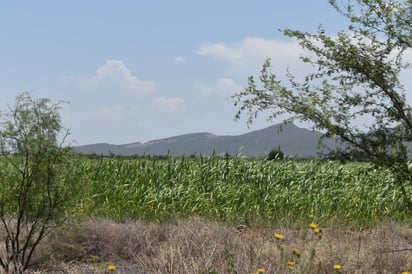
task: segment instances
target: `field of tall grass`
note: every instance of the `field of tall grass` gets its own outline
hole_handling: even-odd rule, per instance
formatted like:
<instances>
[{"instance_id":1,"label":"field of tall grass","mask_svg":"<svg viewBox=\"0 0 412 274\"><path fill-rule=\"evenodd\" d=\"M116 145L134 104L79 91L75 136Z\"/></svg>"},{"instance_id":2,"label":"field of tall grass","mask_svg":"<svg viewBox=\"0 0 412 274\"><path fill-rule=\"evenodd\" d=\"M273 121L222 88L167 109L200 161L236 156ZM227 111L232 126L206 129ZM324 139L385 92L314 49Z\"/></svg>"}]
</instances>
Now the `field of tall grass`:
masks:
<instances>
[{"instance_id":1,"label":"field of tall grass","mask_svg":"<svg viewBox=\"0 0 412 274\"><path fill-rule=\"evenodd\" d=\"M92 216L107 217L119 221L140 219L152 221L159 221L192 216L198 216L226 223L271 225L281 223L296 227L312 221L323 224L332 221L355 227L370 227L382 221L388 220L400 222L410 221L411 212L404 208L403 197L392 174L388 170L378 169L367 163L354 163L342 164L338 162L308 161L268 161L223 157L200 157L192 159L183 157L166 159L120 159L110 158L94 160L82 158L73 160L74 169L83 176L82 191L83 196L78 212L84 216ZM412 189L407 190L412 194Z\"/></svg>"},{"instance_id":2,"label":"field of tall grass","mask_svg":"<svg viewBox=\"0 0 412 274\"><path fill-rule=\"evenodd\" d=\"M71 157L68 167L79 180L78 203L67 223L44 241L35 256L30 273L134 273L263 273L319 273L408 273L412 268L412 211L405 207L404 198L394 177L388 170L378 168L368 163L341 163L336 161L298 160L265 161L238 157L154 158L127 159L122 157L91 159L81 156ZM316 248L309 247L311 234L308 230L308 223L315 223L322 229ZM280 233L285 239L280 246L273 233ZM301 249L302 259L293 257L294 249ZM309 262L318 272L307 271ZM333 268L342 265L342 271ZM412 193L410 184L406 190ZM8 167L2 162L2 168Z\"/></svg>"}]
</instances>

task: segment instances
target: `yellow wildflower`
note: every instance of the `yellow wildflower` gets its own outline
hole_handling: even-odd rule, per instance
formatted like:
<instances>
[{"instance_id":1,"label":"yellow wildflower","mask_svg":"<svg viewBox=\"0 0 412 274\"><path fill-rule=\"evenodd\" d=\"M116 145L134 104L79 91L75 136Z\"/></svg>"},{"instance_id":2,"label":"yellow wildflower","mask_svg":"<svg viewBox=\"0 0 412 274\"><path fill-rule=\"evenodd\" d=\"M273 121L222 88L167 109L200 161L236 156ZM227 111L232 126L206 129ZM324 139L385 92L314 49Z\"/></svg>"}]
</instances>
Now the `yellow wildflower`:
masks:
<instances>
[{"instance_id":1,"label":"yellow wildflower","mask_svg":"<svg viewBox=\"0 0 412 274\"><path fill-rule=\"evenodd\" d=\"M309 225L309 229L310 228L313 230L317 228L317 225L313 223L310 223Z\"/></svg>"},{"instance_id":2,"label":"yellow wildflower","mask_svg":"<svg viewBox=\"0 0 412 274\"><path fill-rule=\"evenodd\" d=\"M278 240L283 240L284 238L284 236L282 234L276 233L275 232L274 237Z\"/></svg>"},{"instance_id":3,"label":"yellow wildflower","mask_svg":"<svg viewBox=\"0 0 412 274\"><path fill-rule=\"evenodd\" d=\"M400 274L411 274L411 272L405 271Z\"/></svg>"},{"instance_id":4,"label":"yellow wildflower","mask_svg":"<svg viewBox=\"0 0 412 274\"><path fill-rule=\"evenodd\" d=\"M265 273L265 269L263 268L258 268L257 271L257 273Z\"/></svg>"},{"instance_id":5,"label":"yellow wildflower","mask_svg":"<svg viewBox=\"0 0 412 274\"><path fill-rule=\"evenodd\" d=\"M341 265L337 264L335 264L334 267L335 270L340 271L341 269Z\"/></svg>"},{"instance_id":6,"label":"yellow wildflower","mask_svg":"<svg viewBox=\"0 0 412 274\"><path fill-rule=\"evenodd\" d=\"M294 261L288 261L287 265L288 263L288 269L291 271L293 271L295 263Z\"/></svg>"},{"instance_id":7,"label":"yellow wildflower","mask_svg":"<svg viewBox=\"0 0 412 274\"><path fill-rule=\"evenodd\" d=\"M113 264L109 264L107 268L108 271L115 271L117 269L115 265Z\"/></svg>"},{"instance_id":8,"label":"yellow wildflower","mask_svg":"<svg viewBox=\"0 0 412 274\"><path fill-rule=\"evenodd\" d=\"M316 234L321 234L321 230L319 228L315 228L314 230L313 228L313 232Z\"/></svg>"}]
</instances>

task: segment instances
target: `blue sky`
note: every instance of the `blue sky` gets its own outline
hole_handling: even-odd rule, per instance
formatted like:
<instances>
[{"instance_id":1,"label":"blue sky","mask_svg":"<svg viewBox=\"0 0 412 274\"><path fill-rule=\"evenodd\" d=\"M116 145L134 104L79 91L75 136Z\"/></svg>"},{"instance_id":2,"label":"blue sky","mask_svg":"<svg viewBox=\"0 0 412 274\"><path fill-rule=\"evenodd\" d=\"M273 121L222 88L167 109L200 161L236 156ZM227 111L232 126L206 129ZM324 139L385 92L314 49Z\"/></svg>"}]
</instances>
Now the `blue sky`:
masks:
<instances>
[{"instance_id":1,"label":"blue sky","mask_svg":"<svg viewBox=\"0 0 412 274\"><path fill-rule=\"evenodd\" d=\"M209 132L220 135L234 135L265 127L279 121L269 122L263 117L257 120L249 130L244 120L234 121L235 109L228 97L243 88L249 75L257 75L265 58L271 56L275 72L284 73L287 66L298 74L304 71L297 59L301 52L294 42L283 37L278 29L293 28L314 32L321 23L331 35L345 26L345 19L338 16L326 0L305 1L301 0L278 1L274 0L247 1L243 0L206 1L188 0L162 1L124 0L77 0L63 1L47 0L27 1L18 0L0 2L0 82L1 110L8 104L13 104L15 96L24 91L31 91L34 97L47 97L54 101L63 100L70 102L62 112L63 122L72 132L71 139L78 145L103 142L118 144L149 140L194 132Z\"/></svg>"}]
</instances>

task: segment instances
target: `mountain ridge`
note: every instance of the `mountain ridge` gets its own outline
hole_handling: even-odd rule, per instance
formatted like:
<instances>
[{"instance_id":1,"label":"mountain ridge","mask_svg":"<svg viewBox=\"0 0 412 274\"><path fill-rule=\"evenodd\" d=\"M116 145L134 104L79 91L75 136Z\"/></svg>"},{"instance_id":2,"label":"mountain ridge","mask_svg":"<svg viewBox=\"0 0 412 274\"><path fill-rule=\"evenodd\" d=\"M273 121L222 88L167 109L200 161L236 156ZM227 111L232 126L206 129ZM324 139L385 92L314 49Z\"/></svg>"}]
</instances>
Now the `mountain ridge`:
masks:
<instances>
[{"instance_id":1,"label":"mountain ridge","mask_svg":"<svg viewBox=\"0 0 412 274\"><path fill-rule=\"evenodd\" d=\"M265 156L270 150L279 148L287 155L294 155L300 157L312 157L316 156L318 151L317 146L322 133L316 131L298 127L291 123L287 124L277 124L261 129L238 135L218 135L208 132L201 132L178 135L160 139L156 139L145 142L136 142L125 144L117 145L106 143L101 143L78 146L74 146L75 151L85 154L91 154L106 155L110 154L121 155L166 155L179 156L202 155L207 156L213 154L229 153L231 155L241 155L259 157ZM280 125L282 130L278 131Z\"/></svg>"}]
</instances>

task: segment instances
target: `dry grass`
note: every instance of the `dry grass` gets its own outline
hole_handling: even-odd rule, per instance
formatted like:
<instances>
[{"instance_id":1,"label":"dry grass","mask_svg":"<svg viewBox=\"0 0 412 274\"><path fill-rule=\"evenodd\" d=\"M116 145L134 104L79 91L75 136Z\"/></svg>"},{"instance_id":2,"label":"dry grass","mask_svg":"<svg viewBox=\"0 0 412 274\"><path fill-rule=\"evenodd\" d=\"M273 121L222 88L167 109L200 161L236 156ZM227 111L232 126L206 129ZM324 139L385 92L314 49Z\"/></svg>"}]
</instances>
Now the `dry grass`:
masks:
<instances>
[{"instance_id":1,"label":"dry grass","mask_svg":"<svg viewBox=\"0 0 412 274\"><path fill-rule=\"evenodd\" d=\"M311 236L311 230L301 230L239 227L230 227L198 219L188 219L172 224L149 224L141 222L117 223L107 220L90 220L82 223L69 225L42 244L35 259L37 271L33 269L33 273L105 273L109 263L117 265L116 273L252 273L259 267L265 268L266 273L288 273L283 263L273 235L274 231L285 235L284 249L302 248ZM342 264L342 273L399 273L412 270L412 228L395 224L386 224L372 230L352 231L333 225L323 231L317 250L317 260L322 262L321 273L333 273L333 265L337 263Z\"/></svg>"}]
</instances>

